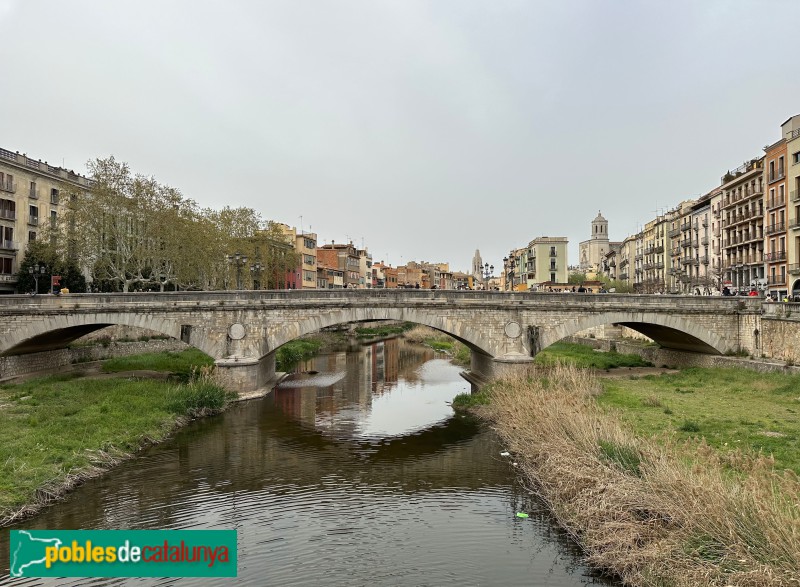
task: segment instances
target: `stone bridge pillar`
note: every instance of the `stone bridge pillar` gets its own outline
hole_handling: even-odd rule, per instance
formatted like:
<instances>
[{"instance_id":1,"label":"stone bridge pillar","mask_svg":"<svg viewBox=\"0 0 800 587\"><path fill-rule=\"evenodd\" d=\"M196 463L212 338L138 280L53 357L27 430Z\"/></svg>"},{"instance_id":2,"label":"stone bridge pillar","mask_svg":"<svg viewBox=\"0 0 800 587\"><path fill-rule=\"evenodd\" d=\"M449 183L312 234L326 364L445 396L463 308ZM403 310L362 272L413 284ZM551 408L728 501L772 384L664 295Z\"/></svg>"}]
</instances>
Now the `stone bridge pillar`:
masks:
<instances>
[{"instance_id":1,"label":"stone bridge pillar","mask_svg":"<svg viewBox=\"0 0 800 587\"><path fill-rule=\"evenodd\" d=\"M495 355L484 353L476 349L472 349L470 371L467 378L473 385L473 391L495 379L513 376L519 374L524 374L533 363L532 355L539 350L536 330L529 328L527 332L523 329L519 322L512 320L504 324L502 334L493 339Z\"/></svg>"},{"instance_id":2,"label":"stone bridge pillar","mask_svg":"<svg viewBox=\"0 0 800 587\"><path fill-rule=\"evenodd\" d=\"M215 361L215 377L218 383L227 389L239 393L244 393L254 391L265 387L275 379L275 356L273 352L262 357L252 334L249 343L245 340L248 335L247 329L239 322L231 324L228 328L225 346L226 356Z\"/></svg>"}]
</instances>

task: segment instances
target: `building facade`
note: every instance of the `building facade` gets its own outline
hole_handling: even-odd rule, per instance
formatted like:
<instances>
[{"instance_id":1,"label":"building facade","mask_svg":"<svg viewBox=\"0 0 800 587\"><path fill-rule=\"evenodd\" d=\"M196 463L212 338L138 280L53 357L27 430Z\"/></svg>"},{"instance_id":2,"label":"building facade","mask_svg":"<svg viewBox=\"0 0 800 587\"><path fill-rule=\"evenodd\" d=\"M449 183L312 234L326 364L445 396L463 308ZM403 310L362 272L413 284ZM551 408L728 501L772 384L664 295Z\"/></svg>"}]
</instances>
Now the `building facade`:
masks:
<instances>
[{"instance_id":1,"label":"building facade","mask_svg":"<svg viewBox=\"0 0 800 587\"><path fill-rule=\"evenodd\" d=\"M51 224L56 222L65 209L68 197L65 191L84 192L92 186L92 180L71 171L4 149L0 149L0 293L12 293L16 291L17 280L16 276L29 242L41 237L41 232Z\"/></svg>"}]
</instances>

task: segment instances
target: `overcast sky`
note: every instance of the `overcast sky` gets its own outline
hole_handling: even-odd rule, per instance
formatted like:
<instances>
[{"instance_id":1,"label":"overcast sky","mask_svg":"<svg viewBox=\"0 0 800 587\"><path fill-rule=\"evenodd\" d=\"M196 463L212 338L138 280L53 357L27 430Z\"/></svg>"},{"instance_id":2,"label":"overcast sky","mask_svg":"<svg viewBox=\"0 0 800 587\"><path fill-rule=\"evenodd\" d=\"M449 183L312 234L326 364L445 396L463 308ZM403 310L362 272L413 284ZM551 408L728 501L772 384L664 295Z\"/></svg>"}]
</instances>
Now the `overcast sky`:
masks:
<instances>
[{"instance_id":1,"label":"overcast sky","mask_svg":"<svg viewBox=\"0 0 800 587\"><path fill-rule=\"evenodd\" d=\"M476 247L496 267L509 250L544 235L570 238L570 263L577 263L577 242L589 238L591 221L601 209L613 240L622 240L661 210L714 188L725 171L763 153L763 146L780 139L780 124L800 111L800 0L550 0L244 1L0 0L3 64L0 82L0 146L85 173L87 160L112 155L208 207L251 206L266 218L317 232L320 244L351 240L394 266L410 260L447 261L454 270L468 270Z\"/></svg>"}]
</instances>

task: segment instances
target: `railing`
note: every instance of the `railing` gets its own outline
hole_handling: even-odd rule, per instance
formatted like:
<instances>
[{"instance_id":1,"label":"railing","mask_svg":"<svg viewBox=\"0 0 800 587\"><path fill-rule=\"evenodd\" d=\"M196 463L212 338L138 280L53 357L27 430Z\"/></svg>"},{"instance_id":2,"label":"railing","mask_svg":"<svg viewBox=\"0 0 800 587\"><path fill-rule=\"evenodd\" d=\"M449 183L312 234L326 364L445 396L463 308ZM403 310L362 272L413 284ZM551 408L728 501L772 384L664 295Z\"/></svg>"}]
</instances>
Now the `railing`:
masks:
<instances>
[{"instance_id":1,"label":"railing","mask_svg":"<svg viewBox=\"0 0 800 587\"><path fill-rule=\"evenodd\" d=\"M708 256L704 256L700 257L700 262L705 265L707 265L709 264L709 260Z\"/></svg>"},{"instance_id":2,"label":"railing","mask_svg":"<svg viewBox=\"0 0 800 587\"><path fill-rule=\"evenodd\" d=\"M7 240L3 240L1 241L0 242L0 249L9 250L17 250L18 246L16 242L15 241Z\"/></svg>"},{"instance_id":3,"label":"railing","mask_svg":"<svg viewBox=\"0 0 800 587\"><path fill-rule=\"evenodd\" d=\"M12 193L16 193L16 186L15 182L7 180L4 182L0 183L0 190Z\"/></svg>"},{"instance_id":4,"label":"railing","mask_svg":"<svg viewBox=\"0 0 800 587\"><path fill-rule=\"evenodd\" d=\"M663 245L659 245L655 247L654 251L656 254L660 254L664 252L664 247Z\"/></svg>"},{"instance_id":5,"label":"railing","mask_svg":"<svg viewBox=\"0 0 800 587\"><path fill-rule=\"evenodd\" d=\"M786 250L782 251L768 252L764 256L765 261L769 262L786 261Z\"/></svg>"},{"instance_id":6,"label":"railing","mask_svg":"<svg viewBox=\"0 0 800 587\"><path fill-rule=\"evenodd\" d=\"M800 201L800 190L795 190L791 191L790 196L792 202L796 202Z\"/></svg>"},{"instance_id":7,"label":"railing","mask_svg":"<svg viewBox=\"0 0 800 587\"><path fill-rule=\"evenodd\" d=\"M700 240L700 244L704 246L709 244L709 238L707 237L702 237Z\"/></svg>"},{"instance_id":8,"label":"railing","mask_svg":"<svg viewBox=\"0 0 800 587\"><path fill-rule=\"evenodd\" d=\"M785 225L784 221L779 223L772 224L765 227L764 231L766 235L770 235L779 232L785 231Z\"/></svg>"},{"instance_id":9,"label":"railing","mask_svg":"<svg viewBox=\"0 0 800 587\"><path fill-rule=\"evenodd\" d=\"M8 220L16 220L16 213L15 211L0 209L0 218Z\"/></svg>"},{"instance_id":10,"label":"railing","mask_svg":"<svg viewBox=\"0 0 800 587\"><path fill-rule=\"evenodd\" d=\"M786 281L786 279L785 275L777 275L773 276L768 277L768 285L785 285Z\"/></svg>"},{"instance_id":11,"label":"railing","mask_svg":"<svg viewBox=\"0 0 800 587\"><path fill-rule=\"evenodd\" d=\"M788 266L788 273L794 275L800 274L800 263L796 263Z\"/></svg>"},{"instance_id":12,"label":"railing","mask_svg":"<svg viewBox=\"0 0 800 587\"><path fill-rule=\"evenodd\" d=\"M688 223L683 223L680 228L681 231L687 231L691 229L691 223L690 223L686 222Z\"/></svg>"},{"instance_id":13,"label":"railing","mask_svg":"<svg viewBox=\"0 0 800 587\"><path fill-rule=\"evenodd\" d=\"M629 276L628 273L620 273L619 278L622 280L627 280Z\"/></svg>"},{"instance_id":14,"label":"railing","mask_svg":"<svg viewBox=\"0 0 800 587\"><path fill-rule=\"evenodd\" d=\"M785 206L786 201L784 196L777 196L777 197L767 200L767 209L770 210L776 208Z\"/></svg>"},{"instance_id":15,"label":"railing","mask_svg":"<svg viewBox=\"0 0 800 587\"><path fill-rule=\"evenodd\" d=\"M785 170L779 169L778 171L772 174L769 174L768 180L768 184L782 179L785 177Z\"/></svg>"},{"instance_id":16,"label":"railing","mask_svg":"<svg viewBox=\"0 0 800 587\"><path fill-rule=\"evenodd\" d=\"M792 218L789 220L788 227L790 229L796 229L800 228L800 219L796 218Z\"/></svg>"},{"instance_id":17,"label":"railing","mask_svg":"<svg viewBox=\"0 0 800 587\"><path fill-rule=\"evenodd\" d=\"M38 216L29 216L28 220L28 224L34 226L38 226L38 222L39 220Z\"/></svg>"},{"instance_id":18,"label":"railing","mask_svg":"<svg viewBox=\"0 0 800 587\"><path fill-rule=\"evenodd\" d=\"M655 265L652 263L647 263L643 265L643 269L646 271L650 271L650 270L654 269Z\"/></svg>"},{"instance_id":19,"label":"railing","mask_svg":"<svg viewBox=\"0 0 800 587\"><path fill-rule=\"evenodd\" d=\"M685 239L681 241L681 247L683 247L683 248L691 246L691 239Z\"/></svg>"},{"instance_id":20,"label":"railing","mask_svg":"<svg viewBox=\"0 0 800 587\"><path fill-rule=\"evenodd\" d=\"M656 269L660 270L664 268L664 263L662 262L656 262L655 265L655 269Z\"/></svg>"},{"instance_id":21,"label":"railing","mask_svg":"<svg viewBox=\"0 0 800 587\"><path fill-rule=\"evenodd\" d=\"M669 238L673 238L679 235L681 231L680 228L676 228L669 231L668 232L668 236Z\"/></svg>"},{"instance_id":22,"label":"railing","mask_svg":"<svg viewBox=\"0 0 800 587\"><path fill-rule=\"evenodd\" d=\"M693 259L690 257L682 257L681 259L681 263L684 265L688 265L692 263Z\"/></svg>"}]
</instances>

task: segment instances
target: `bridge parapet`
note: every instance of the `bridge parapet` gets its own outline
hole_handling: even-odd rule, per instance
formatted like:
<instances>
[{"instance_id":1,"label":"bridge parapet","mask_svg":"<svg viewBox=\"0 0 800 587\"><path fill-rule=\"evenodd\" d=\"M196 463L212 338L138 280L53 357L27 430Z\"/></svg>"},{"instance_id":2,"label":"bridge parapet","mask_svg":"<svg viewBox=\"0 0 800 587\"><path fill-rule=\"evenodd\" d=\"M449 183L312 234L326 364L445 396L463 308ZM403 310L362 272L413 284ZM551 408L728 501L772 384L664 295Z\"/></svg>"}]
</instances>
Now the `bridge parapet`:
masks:
<instances>
[{"instance_id":1,"label":"bridge parapet","mask_svg":"<svg viewBox=\"0 0 800 587\"><path fill-rule=\"evenodd\" d=\"M284 290L278 291L194 292L0 296L0 354L20 354L59 349L87 333L115 323L146 328L183 340L212 356L221 370L229 369L231 385L258 386L274 374L274 351L288 341L339 323L371 320L401 320L427 325L458 338L473 351L473 370L486 378L530 362L536 353L556 341L590 327L611 323L622 324L641 331L667 348L713 353L737 350L758 330L762 307L761 299L749 298L656 295L472 292L440 290Z\"/></svg>"}]
</instances>

